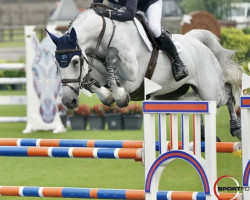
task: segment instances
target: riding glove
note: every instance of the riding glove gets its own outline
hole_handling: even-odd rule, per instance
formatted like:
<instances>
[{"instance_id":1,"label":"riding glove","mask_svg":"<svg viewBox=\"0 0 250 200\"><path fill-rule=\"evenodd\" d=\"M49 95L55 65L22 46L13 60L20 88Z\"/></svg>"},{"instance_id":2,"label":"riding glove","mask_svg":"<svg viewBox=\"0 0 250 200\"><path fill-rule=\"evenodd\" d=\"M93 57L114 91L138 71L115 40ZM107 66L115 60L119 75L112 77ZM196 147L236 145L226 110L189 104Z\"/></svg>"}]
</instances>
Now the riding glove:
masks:
<instances>
[{"instance_id":1,"label":"riding glove","mask_svg":"<svg viewBox=\"0 0 250 200\"><path fill-rule=\"evenodd\" d=\"M93 7L93 8L96 13L97 14L101 16L107 17L110 18L111 16L111 11L108 10L108 9L98 6L97 7Z\"/></svg>"}]
</instances>

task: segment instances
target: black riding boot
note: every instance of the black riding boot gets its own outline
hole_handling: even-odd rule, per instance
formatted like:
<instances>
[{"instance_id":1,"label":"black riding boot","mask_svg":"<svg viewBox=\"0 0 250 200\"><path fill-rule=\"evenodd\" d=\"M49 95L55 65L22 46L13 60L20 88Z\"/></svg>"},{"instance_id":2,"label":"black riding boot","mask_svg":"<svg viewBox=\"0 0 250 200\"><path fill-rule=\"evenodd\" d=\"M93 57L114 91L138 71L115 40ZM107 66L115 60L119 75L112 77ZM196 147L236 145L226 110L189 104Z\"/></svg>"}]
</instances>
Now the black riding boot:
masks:
<instances>
[{"instance_id":1,"label":"black riding boot","mask_svg":"<svg viewBox=\"0 0 250 200\"><path fill-rule=\"evenodd\" d=\"M188 71L183 63L180 58L176 48L173 42L168 33L164 30L163 29L162 35L157 38L155 38L156 43L159 45L162 50L163 50L173 59L171 67L172 67L172 72L174 77L176 81L179 81L184 78L188 76Z\"/></svg>"}]
</instances>

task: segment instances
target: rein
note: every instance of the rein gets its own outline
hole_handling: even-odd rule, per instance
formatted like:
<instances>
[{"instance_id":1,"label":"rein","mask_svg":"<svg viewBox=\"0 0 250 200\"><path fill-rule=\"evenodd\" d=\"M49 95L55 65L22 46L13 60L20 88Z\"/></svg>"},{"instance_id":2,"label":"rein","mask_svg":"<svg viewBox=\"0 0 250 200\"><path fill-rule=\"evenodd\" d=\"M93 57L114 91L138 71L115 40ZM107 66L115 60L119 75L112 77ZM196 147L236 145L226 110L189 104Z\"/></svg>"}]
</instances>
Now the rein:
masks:
<instances>
[{"instance_id":1,"label":"rein","mask_svg":"<svg viewBox=\"0 0 250 200\"><path fill-rule=\"evenodd\" d=\"M69 53L80 52L80 73L78 78L76 79L62 79L61 82L63 87L67 86L68 87L74 91L78 96L79 94L79 90L82 89L86 80L81 80L82 78L82 73L84 61L86 61L89 66L90 70L89 72L90 72L92 67L93 61L94 58L99 59L105 62L105 59L102 58L97 55L97 53L101 44L102 41L107 27L105 18L102 16L103 25L102 29L98 37L98 40L95 48L94 53L87 53L88 56L91 56L91 60L89 63L86 57L82 54L82 50L77 41L77 49L73 49L57 50L54 52L57 54L65 54ZM109 48L112 41L115 33L116 27L115 23L111 20L113 24L113 29L111 37L107 48ZM79 87L77 89L72 87L67 83L79 83ZM86 76L87 80L89 76Z\"/></svg>"},{"instance_id":2,"label":"rein","mask_svg":"<svg viewBox=\"0 0 250 200\"><path fill-rule=\"evenodd\" d=\"M104 17L102 15L101 18L102 16L103 25L102 29L98 37L98 39L96 47L94 51L94 55L96 55L102 41L106 30L106 21ZM94 60L93 56L90 63L90 66L92 66L93 62L93 58Z\"/></svg>"}]
</instances>

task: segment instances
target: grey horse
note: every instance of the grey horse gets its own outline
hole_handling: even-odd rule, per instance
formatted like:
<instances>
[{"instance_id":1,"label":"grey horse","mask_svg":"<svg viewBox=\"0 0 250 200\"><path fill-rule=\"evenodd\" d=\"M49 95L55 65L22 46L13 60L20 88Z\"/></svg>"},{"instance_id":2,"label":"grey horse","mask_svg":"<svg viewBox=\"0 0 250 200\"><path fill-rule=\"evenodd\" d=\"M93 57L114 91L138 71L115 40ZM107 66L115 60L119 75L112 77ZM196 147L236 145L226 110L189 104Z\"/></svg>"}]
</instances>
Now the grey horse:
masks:
<instances>
[{"instance_id":1,"label":"grey horse","mask_svg":"<svg viewBox=\"0 0 250 200\"><path fill-rule=\"evenodd\" d=\"M84 87L96 94L102 103L106 105L110 105L115 101L119 107L124 107L128 105L129 100L143 100L142 97L132 97L131 93L135 92L142 85L147 69L151 53L142 39L133 21L125 22L112 21L111 19L101 17L95 13L92 9L88 9L76 17L71 23L68 30L62 37L58 37L48 32L51 38L58 48L55 53L57 66L62 79L63 88L62 91L62 102L69 109L75 109L78 105L78 100L79 90ZM171 60L164 52L160 51L155 69L151 79L153 81L162 87L162 89L151 94L150 98L156 100L192 100L217 101L217 107L227 104L230 115L231 134L240 138L240 121L237 117L235 111L235 104L239 104L241 78L242 74L242 70L238 64L233 61L234 51L223 49L215 35L208 31L202 30L194 30L184 35L174 34L173 39L179 42L183 48L180 57L187 67L189 72L189 76L178 82L174 80L171 69ZM189 88L194 89L190 92Z\"/></svg>"}]
</instances>

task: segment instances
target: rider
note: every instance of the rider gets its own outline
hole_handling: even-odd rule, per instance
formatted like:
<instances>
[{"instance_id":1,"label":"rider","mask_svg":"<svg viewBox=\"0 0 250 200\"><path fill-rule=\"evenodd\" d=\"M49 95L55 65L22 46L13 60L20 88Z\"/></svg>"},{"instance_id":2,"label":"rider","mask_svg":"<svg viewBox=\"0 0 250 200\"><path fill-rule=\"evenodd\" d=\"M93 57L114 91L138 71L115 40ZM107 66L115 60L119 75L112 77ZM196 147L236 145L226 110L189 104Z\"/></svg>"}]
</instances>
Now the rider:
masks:
<instances>
[{"instance_id":1,"label":"rider","mask_svg":"<svg viewBox=\"0 0 250 200\"><path fill-rule=\"evenodd\" d=\"M172 70L175 80L178 81L188 76L188 71L183 63L180 58L176 48L172 40L169 35L165 30L161 28L162 4L162 0L107 0L110 2L122 6L126 8L124 12L116 11L111 11L105 8L101 7L95 7L94 9L97 14L103 16L108 17L115 20L122 21L127 21L132 20L135 16L137 9L144 12L147 18L148 22L148 26L155 38L155 40L160 47L162 49L173 59L172 64ZM93 0L93 3L103 3L103 0Z\"/></svg>"}]
</instances>

